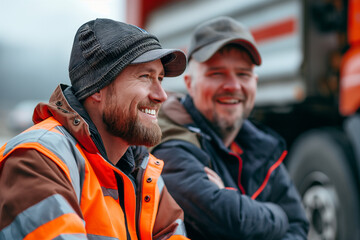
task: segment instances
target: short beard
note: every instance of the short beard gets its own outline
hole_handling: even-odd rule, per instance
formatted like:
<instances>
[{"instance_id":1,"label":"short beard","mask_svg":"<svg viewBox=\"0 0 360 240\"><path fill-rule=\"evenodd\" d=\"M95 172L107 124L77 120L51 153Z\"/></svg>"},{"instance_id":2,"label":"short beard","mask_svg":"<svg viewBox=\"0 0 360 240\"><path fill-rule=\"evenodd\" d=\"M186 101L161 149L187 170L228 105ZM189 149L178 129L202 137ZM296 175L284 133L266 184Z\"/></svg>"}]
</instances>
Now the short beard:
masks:
<instances>
[{"instance_id":1,"label":"short beard","mask_svg":"<svg viewBox=\"0 0 360 240\"><path fill-rule=\"evenodd\" d=\"M235 131L239 131L241 128L244 121L244 118L240 118L235 121L236 122L231 123L225 120L218 116L219 115L214 114L213 116L212 125L215 131L220 135L222 139L224 139L229 135L230 135Z\"/></svg>"},{"instance_id":2,"label":"short beard","mask_svg":"<svg viewBox=\"0 0 360 240\"><path fill-rule=\"evenodd\" d=\"M157 144L161 141L162 133L160 128L158 124L153 123L151 127L146 127L139 121L137 112L135 116L123 109L114 104L111 99L107 99L107 106L103 113L102 117L103 121L106 126L107 130L111 135L122 138L125 141L130 145L144 145L148 147L153 146Z\"/></svg>"}]
</instances>

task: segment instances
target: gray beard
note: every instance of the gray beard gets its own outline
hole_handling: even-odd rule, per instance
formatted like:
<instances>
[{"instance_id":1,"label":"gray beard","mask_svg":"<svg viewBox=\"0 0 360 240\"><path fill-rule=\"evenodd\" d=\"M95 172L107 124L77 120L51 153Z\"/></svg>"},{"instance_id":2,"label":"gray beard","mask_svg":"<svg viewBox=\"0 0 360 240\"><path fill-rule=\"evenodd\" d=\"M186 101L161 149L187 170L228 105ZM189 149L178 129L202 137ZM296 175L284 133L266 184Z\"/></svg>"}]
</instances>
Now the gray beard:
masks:
<instances>
[{"instance_id":1,"label":"gray beard","mask_svg":"<svg viewBox=\"0 0 360 240\"><path fill-rule=\"evenodd\" d=\"M233 134L234 131L239 131L241 128L244 121L244 118L241 118L234 122L235 123L230 123L227 121L220 118L216 115L214 115L213 118L212 125L215 131L219 134L222 139L226 139L229 135Z\"/></svg>"}]
</instances>

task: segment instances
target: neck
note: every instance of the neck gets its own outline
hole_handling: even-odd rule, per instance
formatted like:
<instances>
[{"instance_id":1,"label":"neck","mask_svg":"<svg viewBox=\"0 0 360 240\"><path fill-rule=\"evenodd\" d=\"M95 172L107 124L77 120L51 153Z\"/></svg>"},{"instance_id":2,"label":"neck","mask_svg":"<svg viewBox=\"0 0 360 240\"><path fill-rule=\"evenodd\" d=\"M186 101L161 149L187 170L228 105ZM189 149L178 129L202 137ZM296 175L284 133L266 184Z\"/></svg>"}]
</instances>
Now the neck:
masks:
<instances>
[{"instance_id":1,"label":"neck","mask_svg":"<svg viewBox=\"0 0 360 240\"><path fill-rule=\"evenodd\" d=\"M102 114L99 113L98 106L94 104L93 103L90 98L89 98L85 100L84 105L85 108L92 121L96 127L101 137L108 159L115 165L117 164L120 159L124 154L129 146L130 145L121 138L110 134L102 120Z\"/></svg>"},{"instance_id":2,"label":"neck","mask_svg":"<svg viewBox=\"0 0 360 240\"><path fill-rule=\"evenodd\" d=\"M222 140L225 146L228 147L232 144L235 139L239 131L238 129L236 130L234 130L221 135Z\"/></svg>"},{"instance_id":3,"label":"neck","mask_svg":"<svg viewBox=\"0 0 360 240\"><path fill-rule=\"evenodd\" d=\"M129 146L124 140L118 137L114 136L110 134L106 131L100 131L99 129L99 132L103 141L104 146L108 157L111 162L115 165L117 164L120 159L124 154L128 148Z\"/></svg>"},{"instance_id":4,"label":"neck","mask_svg":"<svg viewBox=\"0 0 360 240\"><path fill-rule=\"evenodd\" d=\"M212 124L213 128L220 138L221 138L223 143L224 143L225 147L229 147L233 141L234 141L240 130L242 124L233 125L229 126L221 126L218 124Z\"/></svg>"}]
</instances>

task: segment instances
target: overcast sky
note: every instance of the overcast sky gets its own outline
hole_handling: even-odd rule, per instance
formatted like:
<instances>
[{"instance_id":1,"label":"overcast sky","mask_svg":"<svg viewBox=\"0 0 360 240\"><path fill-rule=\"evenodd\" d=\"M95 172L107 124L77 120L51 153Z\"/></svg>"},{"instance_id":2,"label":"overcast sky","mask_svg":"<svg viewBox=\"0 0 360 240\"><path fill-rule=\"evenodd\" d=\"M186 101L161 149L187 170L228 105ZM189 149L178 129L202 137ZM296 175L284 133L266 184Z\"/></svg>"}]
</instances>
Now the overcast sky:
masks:
<instances>
[{"instance_id":1,"label":"overcast sky","mask_svg":"<svg viewBox=\"0 0 360 240\"><path fill-rule=\"evenodd\" d=\"M125 0L0 0L0 146L12 135L15 134L14 130L31 124L32 112L36 102L47 101L53 91L59 83L70 84L68 76L68 66L71 49L75 33L83 23L96 18L110 18L116 20L125 21Z\"/></svg>"},{"instance_id":2,"label":"overcast sky","mask_svg":"<svg viewBox=\"0 0 360 240\"><path fill-rule=\"evenodd\" d=\"M24 100L33 99L47 99L59 82L69 84L67 69L72 44L75 33L79 26L85 22L97 18L110 18L123 21L125 20L125 0L0 0L0 80L1 84L0 91L0 107Z\"/></svg>"}]
</instances>

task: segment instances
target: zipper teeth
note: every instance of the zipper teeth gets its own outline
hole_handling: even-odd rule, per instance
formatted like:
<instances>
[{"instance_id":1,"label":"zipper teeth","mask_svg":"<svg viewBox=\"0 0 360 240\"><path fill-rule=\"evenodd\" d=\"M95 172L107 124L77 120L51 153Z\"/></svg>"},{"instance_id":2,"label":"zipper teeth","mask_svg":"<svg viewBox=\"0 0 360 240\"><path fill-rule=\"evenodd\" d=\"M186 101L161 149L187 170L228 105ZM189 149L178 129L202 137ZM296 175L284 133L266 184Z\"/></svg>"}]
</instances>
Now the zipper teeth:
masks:
<instances>
[{"instance_id":1,"label":"zipper teeth","mask_svg":"<svg viewBox=\"0 0 360 240\"><path fill-rule=\"evenodd\" d=\"M125 227L126 231L127 239L130 240L131 240L131 238L128 227L128 223L127 216L125 208L125 200L124 191L123 194L120 194L120 189L124 189L124 182L122 176L114 171L115 174L118 187L119 200L119 204L124 214ZM119 188L119 186L121 183L122 188Z\"/></svg>"},{"instance_id":2,"label":"zipper teeth","mask_svg":"<svg viewBox=\"0 0 360 240\"><path fill-rule=\"evenodd\" d=\"M145 170L149 160L149 156L145 156L143 159L142 163L140 164L137 181L138 181L137 191L136 200L136 214L135 218L136 224L136 229L139 240L141 238L140 231L140 224L138 224L140 220L140 216L142 204L142 197L143 183L142 185L144 178Z\"/></svg>"},{"instance_id":3,"label":"zipper teeth","mask_svg":"<svg viewBox=\"0 0 360 240\"><path fill-rule=\"evenodd\" d=\"M135 217L136 229L139 240L140 238L140 227L138 223L139 223L141 210L142 190L142 184L139 184L138 189L137 187L136 204L136 215ZM141 174L141 181L143 178L144 172L141 168L142 173Z\"/></svg>"},{"instance_id":4,"label":"zipper teeth","mask_svg":"<svg viewBox=\"0 0 360 240\"><path fill-rule=\"evenodd\" d=\"M130 181L133 185L133 189L135 190L134 194L135 194L136 203L138 202L138 198L136 194L138 191L137 187L136 189L136 184L133 180L133 179L129 177L124 173L116 166L109 161L108 161L99 153L96 154L113 170L113 171L116 177L117 184L118 188L119 200L119 204L124 214L124 218L126 227L127 240L131 240L131 236L129 232L128 226L127 213L125 209L125 198L124 194L126 193L120 194L120 187L119 183L121 183L122 189L125 189L123 177L120 173L116 172L118 171L125 175ZM135 219L136 229L138 237L139 239L138 230L138 226L137 222L138 218L137 214L135 212ZM137 212L138 205L137 207L136 205L136 212ZM120 196L122 197L120 202Z\"/></svg>"}]
</instances>

